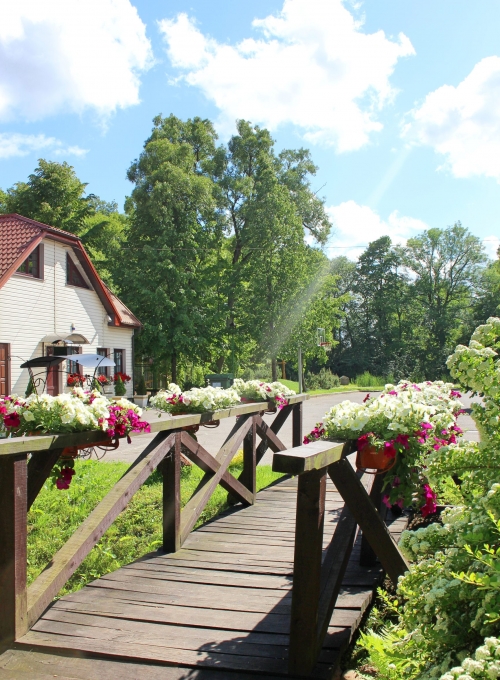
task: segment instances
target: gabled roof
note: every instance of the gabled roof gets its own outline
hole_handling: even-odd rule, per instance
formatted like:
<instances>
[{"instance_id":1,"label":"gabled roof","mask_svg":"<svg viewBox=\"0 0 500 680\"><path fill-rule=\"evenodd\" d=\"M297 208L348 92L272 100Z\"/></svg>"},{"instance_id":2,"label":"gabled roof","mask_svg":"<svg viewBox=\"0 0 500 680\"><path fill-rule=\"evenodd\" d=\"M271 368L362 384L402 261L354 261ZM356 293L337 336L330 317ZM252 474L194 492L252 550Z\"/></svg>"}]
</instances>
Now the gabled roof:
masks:
<instances>
[{"instance_id":1,"label":"gabled roof","mask_svg":"<svg viewBox=\"0 0 500 680\"><path fill-rule=\"evenodd\" d=\"M91 282L94 289L112 320L111 324L117 326L141 327L141 323L133 314L108 288L100 278L79 238L71 233L16 214L0 215L0 289L17 270L22 263L39 244L46 237L59 241L71 246L77 258Z\"/></svg>"}]
</instances>

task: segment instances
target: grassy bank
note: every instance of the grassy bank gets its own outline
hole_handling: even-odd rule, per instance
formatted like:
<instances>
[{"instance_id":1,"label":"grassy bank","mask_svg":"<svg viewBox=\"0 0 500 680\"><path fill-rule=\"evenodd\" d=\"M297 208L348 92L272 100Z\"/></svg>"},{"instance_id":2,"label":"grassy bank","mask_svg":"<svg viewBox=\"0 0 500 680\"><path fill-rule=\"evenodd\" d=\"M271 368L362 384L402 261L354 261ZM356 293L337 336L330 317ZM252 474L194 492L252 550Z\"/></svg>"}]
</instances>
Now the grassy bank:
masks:
<instances>
[{"instance_id":1,"label":"grassy bank","mask_svg":"<svg viewBox=\"0 0 500 680\"><path fill-rule=\"evenodd\" d=\"M30 584L81 523L130 466L125 463L109 463L97 461L76 461L76 472L69 490L63 491L57 490L50 481L46 483L29 513L28 520L28 579ZM65 594L79 589L91 581L122 566L159 547L161 543L162 509L162 485L159 474L154 473L133 498L128 507L116 520L68 582L60 594ZM185 505L204 474L198 467L183 467L181 483L181 504ZM226 507L227 494L219 485L201 516L197 526L212 518ZM283 475L272 472L270 466L258 466L257 471L257 483L259 491ZM236 476L242 469L241 458L236 457L229 470Z\"/></svg>"},{"instance_id":2,"label":"grassy bank","mask_svg":"<svg viewBox=\"0 0 500 680\"><path fill-rule=\"evenodd\" d=\"M379 391L383 389L383 386L377 385L361 387L354 383L348 384L350 385L336 387L329 389L308 390L306 394L312 395L341 393L345 392L360 391ZM285 380L278 380L283 384L298 393L299 391L299 383L295 381Z\"/></svg>"}]
</instances>

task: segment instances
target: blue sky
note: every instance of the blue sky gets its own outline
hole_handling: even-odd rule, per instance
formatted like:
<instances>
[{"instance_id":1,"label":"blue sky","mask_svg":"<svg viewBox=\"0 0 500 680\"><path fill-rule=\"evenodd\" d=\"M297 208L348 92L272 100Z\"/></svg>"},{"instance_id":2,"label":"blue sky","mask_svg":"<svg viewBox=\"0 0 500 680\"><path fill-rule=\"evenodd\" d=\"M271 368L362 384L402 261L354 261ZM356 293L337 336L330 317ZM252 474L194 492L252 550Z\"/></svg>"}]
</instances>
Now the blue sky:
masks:
<instances>
[{"instance_id":1,"label":"blue sky","mask_svg":"<svg viewBox=\"0 0 500 680\"><path fill-rule=\"evenodd\" d=\"M140 152L156 114L212 118L223 142L232 134L236 117L270 127L278 148L308 147L319 169L313 185L325 198L335 229L327 253L355 256L363 245L386 233L400 242L428 227L444 227L458 220L483 239L491 256L500 242L500 3L496 0L432 0L367 0L357 3L346 0L210 0L85 0L21 0L0 5L0 187L5 189L27 178L40 157L71 163L90 191L121 205L131 189L125 171Z\"/></svg>"}]
</instances>

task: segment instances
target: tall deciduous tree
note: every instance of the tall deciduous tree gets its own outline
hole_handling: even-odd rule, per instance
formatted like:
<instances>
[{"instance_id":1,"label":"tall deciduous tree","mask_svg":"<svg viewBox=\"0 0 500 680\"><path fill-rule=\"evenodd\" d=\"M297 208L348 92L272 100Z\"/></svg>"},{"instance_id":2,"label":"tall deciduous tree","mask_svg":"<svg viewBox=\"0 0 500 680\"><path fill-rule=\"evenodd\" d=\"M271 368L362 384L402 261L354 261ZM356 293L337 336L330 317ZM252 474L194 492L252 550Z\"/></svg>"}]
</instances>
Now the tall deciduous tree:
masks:
<instances>
[{"instance_id":1,"label":"tall deciduous tree","mask_svg":"<svg viewBox=\"0 0 500 680\"><path fill-rule=\"evenodd\" d=\"M317 172L307 150L284 151L277 156L274 151L274 143L268 131L242 120L237 123L238 134L231 138L227 150L214 157L213 174L218 186L221 203L226 217L227 251L223 282L227 295L226 346L241 356L245 347L253 344L272 357L274 376L276 372L277 339L275 331L277 323L276 316L278 307L286 309L286 298L292 299L303 274L302 262L305 252L304 235L309 232L317 242L324 243L328 236L330 225L322 201L312 191L309 179ZM219 371L228 356L227 351L219 357L218 365ZM289 279L291 270L295 274Z\"/></svg>"},{"instance_id":2,"label":"tall deciduous tree","mask_svg":"<svg viewBox=\"0 0 500 680\"><path fill-rule=\"evenodd\" d=\"M481 266L486 260L484 249L479 239L458 222L446 229L431 229L414 238L408 240L403 259L405 265L416 277L413 285L416 299L421 309L420 328L422 340L420 355L421 370L427 377L434 378L439 377L444 371L444 362L459 336L461 326L466 318L472 303L473 290L477 284Z\"/></svg>"},{"instance_id":3,"label":"tall deciduous tree","mask_svg":"<svg viewBox=\"0 0 500 680\"><path fill-rule=\"evenodd\" d=\"M135 186L128 205L131 222L128 257L120 284L125 298L143 321L144 328L139 340L139 348L158 359L168 357L171 362L173 380L177 380L177 364L179 356L200 356L210 343L211 323L209 316L211 309L209 272L211 260L210 253L214 251L219 236L213 182L203 171L203 162L214 155L216 135L211 122L197 118L186 122L172 116L165 118L157 117L154 121L154 128L139 159L129 168L128 177Z\"/></svg>"}]
</instances>

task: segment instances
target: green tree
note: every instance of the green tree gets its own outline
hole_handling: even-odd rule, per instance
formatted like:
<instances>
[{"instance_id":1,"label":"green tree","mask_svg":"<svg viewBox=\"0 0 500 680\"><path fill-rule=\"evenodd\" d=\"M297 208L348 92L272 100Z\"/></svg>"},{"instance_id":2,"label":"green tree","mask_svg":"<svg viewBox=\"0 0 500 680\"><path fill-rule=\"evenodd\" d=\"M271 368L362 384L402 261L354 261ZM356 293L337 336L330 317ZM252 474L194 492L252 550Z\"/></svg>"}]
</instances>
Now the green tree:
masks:
<instances>
[{"instance_id":1,"label":"green tree","mask_svg":"<svg viewBox=\"0 0 500 680\"><path fill-rule=\"evenodd\" d=\"M471 308L473 292L478 282L481 266L486 260L484 249L479 239L458 222L446 229L431 229L414 238L408 240L403 257L403 263L416 277L413 284L416 301L420 308L420 323L421 345L419 354L420 370L430 379L438 378L446 372L445 364L446 358L455 345Z\"/></svg>"},{"instance_id":2,"label":"green tree","mask_svg":"<svg viewBox=\"0 0 500 680\"><path fill-rule=\"evenodd\" d=\"M221 288L226 294L225 347L218 360L217 369L221 370L229 352L242 357L250 346L271 356L275 376L277 307L286 309L286 298L293 298L302 273L302 262L305 252L304 233L309 232L318 243L325 243L331 227L322 202L312 191L309 179L317 172L307 150L284 151L277 156L274 151L274 143L268 131L241 119L237 124L237 134L230 139L227 150L220 149L213 158L211 171L218 188L218 196L225 222L227 239L224 250L224 275L221 279ZM289 277L288 272L294 270L296 275Z\"/></svg>"},{"instance_id":3,"label":"green tree","mask_svg":"<svg viewBox=\"0 0 500 680\"><path fill-rule=\"evenodd\" d=\"M214 154L216 136L211 122L197 118L185 123L173 116L164 119L160 117L154 118L154 128L138 160L133 163L128 172L128 178L135 185L128 206L130 217L129 247L126 266L122 270L119 284L126 301L140 317L144 327L138 342L138 351L160 359L168 357L171 363L172 380L177 381L177 362L181 356L202 356L209 346L212 333L210 294L211 265L218 235L213 183L203 169L203 162Z\"/></svg>"},{"instance_id":4,"label":"green tree","mask_svg":"<svg viewBox=\"0 0 500 680\"><path fill-rule=\"evenodd\" d=\"M72 166L65 162L61 163L39 159L37 168L28 178L28 182L18 182L7 191L0 203L3 212L10 213L16 213L74 233L79 234L84 226L86 218L96 212L94 202L96 198L92 195L84 196L87 185L79 180Z\"/></svg>"},{"instance_id":5,"label":"green tree","mask_svg":"<svg viewBox=\"0 0 500 680\"><path fill-rule=\"evenodd\" d=\"M352 378L366 370L379 375L393 374L397 377L408 374L412 367L411 354L413 330L412 319L411 286L402 265L402 255L400 249L394 247L389 236L384 236L369 244L355 264L339 257L335 262L334 269L338 274L340 290L349 296L343 307L344 314L338 336L339 344L332 352L329 363L335 372L346 373Z\"/></svg>"}]
</instances>

